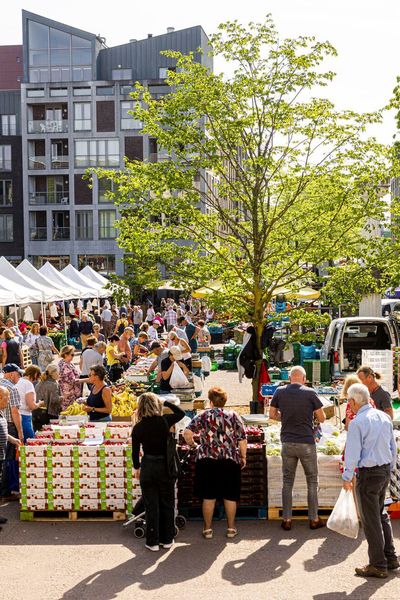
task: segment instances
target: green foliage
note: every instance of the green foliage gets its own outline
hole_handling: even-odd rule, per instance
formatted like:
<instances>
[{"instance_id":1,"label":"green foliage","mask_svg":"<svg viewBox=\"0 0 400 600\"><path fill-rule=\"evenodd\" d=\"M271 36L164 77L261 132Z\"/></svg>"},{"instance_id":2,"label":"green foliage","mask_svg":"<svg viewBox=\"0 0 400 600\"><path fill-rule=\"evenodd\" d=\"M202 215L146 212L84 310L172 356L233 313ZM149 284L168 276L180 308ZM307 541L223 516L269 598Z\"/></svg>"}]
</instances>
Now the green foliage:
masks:
<instances>
[{"instance_id":1,"label":"green foliage","mask_svg":"<svg viewBox=\"0 0 400 600\"><path fill-rule=\"evenodd\" d=\"M279 286L295 287L311 277L312 266L344 257L360 257L369 237L360 233L371 219L383 222L386 207L379 190L380 183L398 171L393 149L381 145L365 135L366 126L382 122L382 113L357 114L353 111L338 111L329 100L320 97L319 89L329 84L335 74L323 70L323 60L337 53L328 42L318 42L314 38L280 39L271 18L267 17L264 23L243 26L235 22L222 24L210 41L214 53L235 66L231 78L213 74L193 55L186 56L174 51L163 52L176 63L176 72L169 71L170 94L154 99L147 88L138 83L133 97L138 103L132 115L143 122L143 133L155 138L166 159L155 162L127 161L124 173L96 170L98 176L113 179L116 190L112 198L121 210L119 243L130 256L133 276L143 283L148 277L156 279L160 265L174 271L177 282L185 282L188 288L195 289L214 279L221 280L223 291L215 294L216 302L230 304L232 315L252 320L260 334L264 320L264 307Z\"/></svg>"},{"instance_id":2,"label":"green foliage","mask_svg":"<svg viewBox=\"0 0 400 600\"><path fill-rule=\"evenodd\" d=\"M321 314L316 311L310 311L303 309L293 309L288 314L290 321L291 332L288 337L288 342L298 342L302 343L309 342L322 342L324 338L325 329L329 326L331 319L330 315L326 313Z\"/></svg>"}]
</instances>

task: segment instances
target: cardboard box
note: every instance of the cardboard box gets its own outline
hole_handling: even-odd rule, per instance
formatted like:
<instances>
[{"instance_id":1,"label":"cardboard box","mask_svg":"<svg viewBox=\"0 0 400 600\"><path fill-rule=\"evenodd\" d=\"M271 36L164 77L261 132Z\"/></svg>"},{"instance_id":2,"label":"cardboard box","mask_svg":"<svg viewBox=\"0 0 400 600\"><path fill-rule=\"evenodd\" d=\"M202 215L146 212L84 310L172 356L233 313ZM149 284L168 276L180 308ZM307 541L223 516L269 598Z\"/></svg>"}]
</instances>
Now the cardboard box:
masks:
<instances>
[{"instance_id":1,"label":"cardboard box","mask_svg":"<svg viewBox=\"0 0 400 600\"><path fill-rule=\"evenodd\" d=\"M72 510L74 506L73 505L73 500L71 499L62 499L58 500L54 499L52 506L53 506L52 510L68 511Z\"/></svg>"},{"instance_id":2,"label":"cardboard box","mask_svg":"<svg viewBox=\"0 0 400 600\"><path fill-rule=\"evenodd\" d=\"M25 465L25 467L35 467L43 469L46 467L46 460L45 456L35 456L29 455L25 457L27 458L22 458L20 459L20 463L21 465Z\"/></svg>"},{"instance_id":3,"label":"cardboard box","mask_svg":"<svg viewBox=\"0 0 400 600\"><path fill-rule=\"evenodd\" d=\"M105 485L106 489L110 489L125 488L125 479L123 478L114 478L110 479L106 479Z\"/></svg>"},{"instance_id":4,"label":"cardboard box","mask_svg":"<svg viewBox=\"0 0 400 600\"><path fill-rule=\"evenodd\" d=\"M79 510L101 510L101 504L99 500L97 499L93 499L95 500L84 500L79 502L79 506L80 506Z\"/></svg>"},{"instance_id":5,"label":"cardboard box","mask_svg":"<svg viewBox=\"0 0 400 600\"><path fill-rule=\"evenodd\" d=\"M99 457L97 456L80 456L78 460L79 469L81 470L89 468L91 469L95 468L99 468Z\"/></svg>"},{"instance_id":6,"label":"cardboard box","mask_svg":"<svg viewBox=\"0 0 400 600\"><path fill-rule=\"evenodd\" d=\"M33 478L29 479L26 479L26 486L27 490L30 489L34 490L37 489L46 488L47 483L45 478ZM21 479L21 483L24 485L22 478Z\"/></svg>"},{"instance_id":7,"label":"cardboard box","mask_svg":"<svg viewBox=\"0 0 400 600\"><path fill-rule=\"evenodd\" d=\"M106 509L109 510L126 510L126 501L124 500L106 500Z\"/></svg>"},{"instance_id":8,"label":"cardboard box","mask_svg":"<svg viewBox=\"0 0 400 600\"><path fill-rule=\"evenodd\" d=\"M76 447L76 450L74 450L74 455L75 453L80 457L97 457L99 454L99 446L85 446L84 445Z\"/></svg>"},{"instance_id":9,"label":"cardboard box","mask_svg":"<svg viewBox=\"0 0 400 600\"><path fill-rule=\"evenodd\" d=\"M45 468L30 466L25 469L24 473L26 477L27 480L34 479L45 479L46 477L46 472L47 472Z\"/></svg>"},{"instance_id":10,"label":"cardboard box","mask_svg":"<svg viewBox=\"0 0 400 600\"><path fill-rule=\"evenodd\" d=\"M44 446L21 446L19 450L21 456L25 454L26 458L29 456L40 456L44 457L46 456L46 452L47 446L43 445Z\"/></svg>"},{"instance_id":11,"label":"cardboard box","mask_svg":"<svg viewBox=\"0 0 400 600\"><path fill-rule=\"evenodd\" d=\"M106 478L109 479L116 479L114 478L124 479L125 477L125 468L108 467L106 471Z\"/></svg>"},{"instance_id":12,"label":"cardboard box","mask_svg":"<svg viewBox=\"0 0 400 600\"><path fill-rule=\"evenodd\" d=\"M26 510L46 510L47 508L47 499L31 499L27 501L26 506Z\"/></svg>"},{"instance_id":13,"label":"cardboard box","mask_svg":"<svg viewBox=\"0 0 400 600\"><path fill-rule=\"evenodd\" d=\"M52 474L53 478L56 477L61 477L72 478L73 476L73 469L71 465L67 466L52 466L52 467L48 472Z\"/></svg>"},{"instance_id":14,"label":"cardboard box","mask_svg":"<svg viewBox=\"0 0 400 600\"><path fill-rule=\"evenodd\" d=\"M35 490L31 489L27 490L24 494L21 490L21 497L23 496L29 501L40 499L42 500L47 498L48 493L46 489L44 488L43 488Z\"/></svg>"},{"instance_id":15,"label":"cardboard box","mask_svg":"<svg viewBox=\"0 0 400 600\"><path fill-rule=\"evenodd\" d=\"M51 478L48 478L48 482L53 486L53 489L59 489L73 487L74 483L74 478L71 476L56 475Z\"/></svg>"},{"instance_id":16,"label":"cardboard box","mask_svg":"<svg viewBox=\"0 0 400 600\"><path fill-rule=\"evenodd\" d=\"M82 489L98 489L100 486L100 481L96 478L91 478L83 477L79 479L79 488Z\"/></svg>"},{"instance_id":17,"label":"cardboard box","mask_svg":"<svg viewBox=\"0 0 400 600\"><path fill-rule=\"evenodd\" d=\"M74 446L68 445L57 445L51 447L51 456L54 457L64 457L69 456L70 458L73 454L73 450Z\"/></svg>"},{"instance_id":18,"label":"cardboard box","mask_svg":"<svg viewBox=\"0 0 400 600\"><path fill-rule=\"evenodd\" d=\"M54 501L58 501L65 500L73 499L74 495L74 490L71 488L61 488L63 489L58 489L53 491L53 495Z\"/></svg>"},{"instance_id":19,"label":"cardboard box","mask_svg":"<svg viewBox=\"0 0 400 600\"><path fill-rule=\"evenodd\" d=\"M108 489L110 488L106 489L105 494L106 499L116 500L117 499L125 499L127 494L126 495L126 490L123 488Z\"/></svg>"},{"instance_id":20,"label":"cardboard box","mask_svg":"<svg viewBox=\"0 0 400 600\"><path fill-rule=\"evenodd\" d=\"M68 467L72 468L73 464L73 458L70 456L53 456L51 460L51 465L54 472L54 468L58 467L62 467L64 468Z\"/></svg>"}]
</instances>

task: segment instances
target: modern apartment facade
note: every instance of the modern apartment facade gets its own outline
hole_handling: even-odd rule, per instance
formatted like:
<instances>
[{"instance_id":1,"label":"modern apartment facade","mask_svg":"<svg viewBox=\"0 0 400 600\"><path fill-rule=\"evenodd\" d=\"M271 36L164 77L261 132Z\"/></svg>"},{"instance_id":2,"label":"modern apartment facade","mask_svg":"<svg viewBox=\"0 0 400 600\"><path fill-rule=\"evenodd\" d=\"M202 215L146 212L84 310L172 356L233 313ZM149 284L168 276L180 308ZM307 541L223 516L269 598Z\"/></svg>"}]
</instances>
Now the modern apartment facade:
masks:
<instances>
[{"instance_id":1,"label":"modern apartment facade","mask_svg":"<svg viewBox=\"0 0 400 600\"><path fill-rule=\"evenodd\" d=\"M142 81L155 96L170 93L165 81L167 67L173 67L173 62L160 54L161 50L174 49L187 53L203 48L198 58L212 70L212 60L208 55L208 40L200 25L177 32L170 28L166 34L129 42L109 49L102 37L23 11L23 80L21 85L20 112L22 150L23 218L20 229L24 236L23 255L39 267L47 260L61 268L70 262L80 269L87 264L101 272L123 274L122 251L117 247L114 223L118 216L118 209L106 198L107 184L94 179L92 189L84 177L87 168L98 166L115 169L124 169L124 158L155 161L163 158L156 140L140 133L141 123L134 120L128 113L133 104L129 95L136 81Z\"/></svg>"}]
</instances>

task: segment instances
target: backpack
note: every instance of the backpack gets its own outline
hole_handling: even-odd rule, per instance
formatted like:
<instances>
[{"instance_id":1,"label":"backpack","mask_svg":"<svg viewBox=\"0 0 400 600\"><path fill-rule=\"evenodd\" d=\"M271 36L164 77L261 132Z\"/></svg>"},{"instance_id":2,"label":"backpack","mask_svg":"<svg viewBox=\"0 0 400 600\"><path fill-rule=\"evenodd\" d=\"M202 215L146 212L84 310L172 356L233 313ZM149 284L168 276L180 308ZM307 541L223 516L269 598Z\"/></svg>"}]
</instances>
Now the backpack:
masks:
<instances>
[{"instance_id":1,"label":"backpack","mask_svg":"<svg viewBox=\"0 0 400 600\"><path fill-rule=\"evenodd\" d=\"M124 332L125 329L128 325L128 321L125 319L121 319L117 322L119 323L117 332L120 337Z\"/></svg>"}]
</instances>

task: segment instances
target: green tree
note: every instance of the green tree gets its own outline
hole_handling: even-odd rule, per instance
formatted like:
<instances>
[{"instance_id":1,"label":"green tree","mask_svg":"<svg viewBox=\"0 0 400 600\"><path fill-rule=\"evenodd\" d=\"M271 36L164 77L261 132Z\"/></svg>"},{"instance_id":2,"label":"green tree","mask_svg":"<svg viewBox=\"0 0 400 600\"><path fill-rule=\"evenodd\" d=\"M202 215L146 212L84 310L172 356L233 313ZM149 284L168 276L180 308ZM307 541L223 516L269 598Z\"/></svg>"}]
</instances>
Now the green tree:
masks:
<instances>
[{"instance_id":1,"label":"green tree","mask_svg":"<svg viewBox=\"0 0 400 600\"><path fill-rule=\"evenodd\" d=\"M220 304L222 298L236 316L251 320L256 328L259 354L253 388L253 399L257 398L261 356L260 341L265 319L265 307L279 286L295 288L310 281L313 266L361 251L364 238L361 233L369 218L382 220L385 206L378 192L379 185L394 169L392 151L365 135L366 128L381 121L381 113L358 114L352 111L338 111L329 100L321 97L321 89L330 83L335 74L322 68L324 59L337 53L328 42L318 42L314 38L280 39L271 18L267 17L264 23L245 26L232 22L222 24L210 40L214 56L221 56L233 68L231 77L214 74L196 60L196 56L170 51L163 53L176 62L176 71L170 71L167 82L172 93L154 100L146 87L137 83L133 96L139 104L132 114L143 122L143 134L153 137L169 158L155 162L127 161L124 173L98 171L98 176L113 179L116 185L115 199L122 209L120 245L129 253L151 253L157 263L174 270L177 281L183 281L193 289L217 278L223 290L215 294Z\"/></svg>"}]
</instances>

